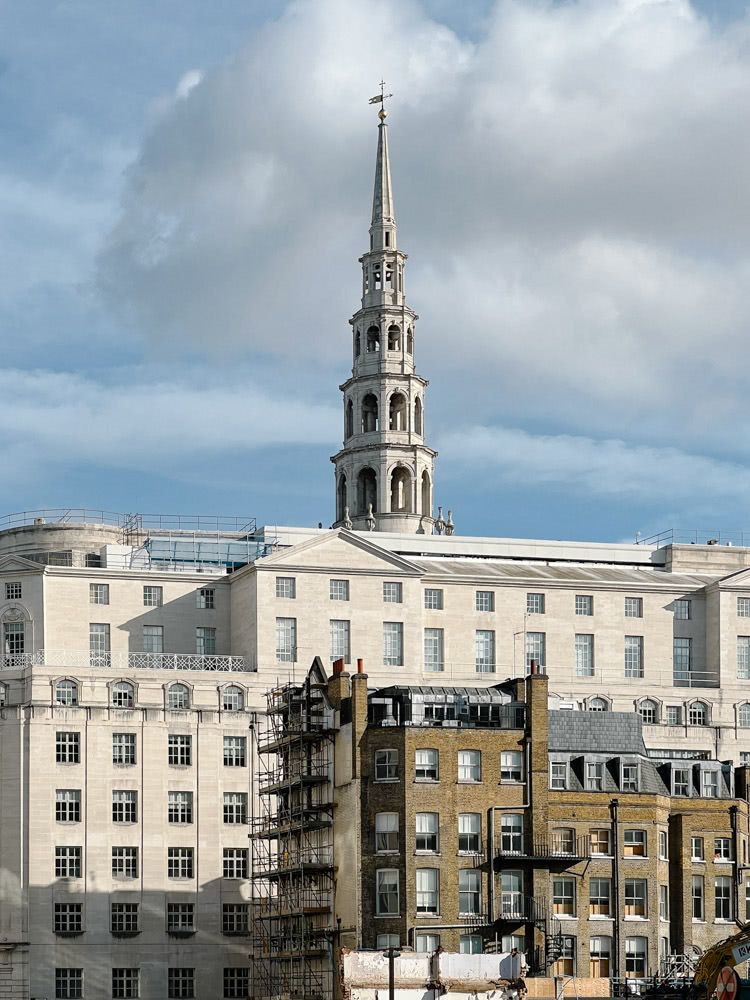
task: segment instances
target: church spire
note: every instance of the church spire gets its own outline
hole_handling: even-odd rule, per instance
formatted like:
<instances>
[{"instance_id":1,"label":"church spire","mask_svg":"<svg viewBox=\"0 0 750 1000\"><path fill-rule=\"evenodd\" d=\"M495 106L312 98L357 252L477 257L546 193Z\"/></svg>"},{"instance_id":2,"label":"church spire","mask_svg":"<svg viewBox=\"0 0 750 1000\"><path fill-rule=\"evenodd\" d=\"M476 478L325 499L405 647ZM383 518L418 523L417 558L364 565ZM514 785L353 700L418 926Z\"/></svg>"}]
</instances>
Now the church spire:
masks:
<instances>
[{"instance_id":1,"label":"church spire","mask_svg":"<svg viewBox=\"0 0 750 1000\"><path fill-rule=\"evenodd\" d=\"M395 230L395 213L393 201L387 131L388 127L384 120L386 112L381 110L377 152L371 228L371 234L377 227L392 226Z\"/></svg>"}]
</instances>

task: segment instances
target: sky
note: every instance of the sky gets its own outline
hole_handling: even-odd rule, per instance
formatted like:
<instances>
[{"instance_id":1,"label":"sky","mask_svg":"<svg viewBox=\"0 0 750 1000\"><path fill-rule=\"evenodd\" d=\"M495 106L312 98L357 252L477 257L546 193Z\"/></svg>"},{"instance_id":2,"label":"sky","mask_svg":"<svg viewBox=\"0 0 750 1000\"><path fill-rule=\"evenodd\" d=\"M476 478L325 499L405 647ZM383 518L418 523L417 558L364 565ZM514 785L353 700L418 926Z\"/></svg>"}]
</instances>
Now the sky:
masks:
<instances>
[{"instance_id":1,"label":"sky","mask_svg":"<svg viewBox=\"0 0 750 1000\"><path fill-rule=\"evenodd\" d=\"M0 456L0 513L46 507L89 507L117 511L239 515L267 524L329 525L334 515L333 468L328 458L341 446L343 408L338 388L352 366L349 319L360 304L359 256L367 247L377 129L370 98L383 77L392 93L388 122L400 246L407 251L406 298L419 315L415 346L418 372L431 380L424 413L427 441L438 450L434 501L453 511L459 534L625 540L667 529L750 530L750 405L747 388L750 310L750 13L740 0L302 0L126 0L0 0Z\"/></svg>"}]
</instances>

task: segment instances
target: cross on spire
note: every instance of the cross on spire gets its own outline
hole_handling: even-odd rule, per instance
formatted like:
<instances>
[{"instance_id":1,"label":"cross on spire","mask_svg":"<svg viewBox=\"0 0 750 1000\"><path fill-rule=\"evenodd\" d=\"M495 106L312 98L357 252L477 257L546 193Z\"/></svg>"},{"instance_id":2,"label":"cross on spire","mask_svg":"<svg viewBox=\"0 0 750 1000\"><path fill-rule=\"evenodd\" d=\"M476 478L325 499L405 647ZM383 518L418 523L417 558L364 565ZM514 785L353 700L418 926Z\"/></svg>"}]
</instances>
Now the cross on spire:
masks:
<instances>
[{"instance_id":1,"label":"cross on spire","mask_svg":"<svg viewBox=\"0 0 750 1000\"><path fill-rule=\"evenodd\" d=\"M368 103L373 104L379 103L381 106L378 115L382 123L387 115L385 110L384 101L394 96L390 93L385 95L385 81L381 79L380 84L381 91L379 95L376 95L371 98Z\"/></svg>"}]
</instances>

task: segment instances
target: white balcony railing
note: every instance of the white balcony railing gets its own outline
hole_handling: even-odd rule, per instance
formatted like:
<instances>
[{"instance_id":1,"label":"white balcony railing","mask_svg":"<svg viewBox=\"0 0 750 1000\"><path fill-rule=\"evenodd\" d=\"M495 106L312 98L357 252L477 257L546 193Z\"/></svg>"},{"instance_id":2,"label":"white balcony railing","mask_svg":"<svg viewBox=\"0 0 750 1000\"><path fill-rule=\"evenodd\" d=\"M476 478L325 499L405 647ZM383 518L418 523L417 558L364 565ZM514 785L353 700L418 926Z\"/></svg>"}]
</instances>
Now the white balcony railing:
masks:
<instances>
[{"instance_id":1,"label":"white balcony railing","mask_svg":"<svg viewBox=\"0 0 750 1000\"><path fill-rule=\"evenodd\" d=\"M50 666L75 669L92 667L117 670L122 672L134 669L154 669L190 671L244 672L250 670L243 656L176 653L114 652L97 652L41 649L33 653L29 653L0 656L0 667L4 670L21 669L36 666Z\"/></svg>"}]
</instances>

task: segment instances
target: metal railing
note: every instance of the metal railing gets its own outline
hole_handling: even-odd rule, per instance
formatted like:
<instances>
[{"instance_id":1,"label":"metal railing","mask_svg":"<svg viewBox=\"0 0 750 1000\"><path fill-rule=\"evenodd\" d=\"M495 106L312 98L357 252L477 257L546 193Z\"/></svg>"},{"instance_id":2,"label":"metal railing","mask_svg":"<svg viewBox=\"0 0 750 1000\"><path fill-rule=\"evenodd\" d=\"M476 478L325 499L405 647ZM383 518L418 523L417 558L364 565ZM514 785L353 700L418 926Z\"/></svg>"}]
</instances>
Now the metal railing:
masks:
<instances>
[{"instance_id":1,"label":"metal railing","mask_svg":"<svg viewBox=\"0 0 750 1000\"><path fill-rule=\"evenodd\" d=\"M90 667L125 671L135 669L171 670L186 671L247 672L251 670L246 664L244 657L227 655L174 653L111 652L74 651L41 649L36 652L20 656L0 657L4 669L13 669L7 662L22 660L21 666L51 666L77 669Z\"/></svg>"},{"instance_id":2,"label":"metal railing","mask_svg":"<svg viewBox=\"0 0 750 1000\"><path fill-rule=\"evenodd\" d=\"M645 537L636 536L635 544L647 546L661 547L671 544L713 545L750 547L750 531L738 529L722 530L700 529L687 529L669 528Z\"/></svg>"},{"instance_id":3,"label":"metal railing","mask_svg":"<svg viewBox=\"0 0 750 1000\"><path fill-rule=\"evenodd\" d=\"M39 523L60 524L98 524L134 530L172 530L255 533L257 527L255 518L219 515L147 514L122 513L90 508L46 508L9 513L0 517L0 531Z\"/></svg>"},{"instance_id":4,"label":"metal railing","mask_svg":"<svg viewBox=\"0 0 750 1000\"><path fill-rule=\"evenodd\" d=\"M299 783L307 779L314 781L328 780L330 772L330 765L326 762L317 762L300 759L278 767L261 772L258 777L259 787L263 788L278 785Z\"/></svg>"},{"instance_id":5,"label":"metal railing","mask_svg":"<svg viewBox=\"0 0 750 1000\"><path fill-rule=\"evenodd\" d=\"M588 837L584 835L574 838L570 841L566 841L556 838L536 838L532 839L524 837L521 845L514 844L512 841L503 845L503 837L501 833L500 840L496 853L496 857L509 858L555 860L571 863L588 858L590 854L590 845Z\"/></svg>"}]
</instances>

